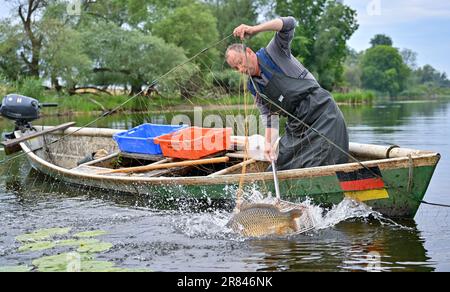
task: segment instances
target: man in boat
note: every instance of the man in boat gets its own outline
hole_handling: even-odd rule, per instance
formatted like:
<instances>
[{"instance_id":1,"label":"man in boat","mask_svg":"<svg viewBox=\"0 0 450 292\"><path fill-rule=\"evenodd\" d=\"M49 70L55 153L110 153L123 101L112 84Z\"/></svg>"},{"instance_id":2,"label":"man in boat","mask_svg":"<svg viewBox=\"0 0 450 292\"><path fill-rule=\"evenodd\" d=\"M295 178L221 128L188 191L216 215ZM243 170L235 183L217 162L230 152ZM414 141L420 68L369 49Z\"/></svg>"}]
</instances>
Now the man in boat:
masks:
<instances>
[{"instance_id":1,"label":"man in boat","mask_svg":"<svg viewBox=\"0 0 450 292\"><path fill-rule=\"evenodd\" d=\"M242 44L233 44L227 49L226 56L227 63L233 68L250 76L248 84L248 88L252 93L266 125L265 157L270 161L277 160L278 168L284 170L348 163L349 140L346 124L342 113L334 101L330 93L321 87L314 77L291 53L291 44L294 37L296 22L294 17L282 17L256 26L240 25L234 31L234 35L244 40L246 36L252 36L261 32L276 31L275 35L267 47L261 49L256 53ZM274 150L279 132L278 119L279 115L287 116L286 134L279 140L279 153L277 158Z\"/></svg>"}]
</instances>

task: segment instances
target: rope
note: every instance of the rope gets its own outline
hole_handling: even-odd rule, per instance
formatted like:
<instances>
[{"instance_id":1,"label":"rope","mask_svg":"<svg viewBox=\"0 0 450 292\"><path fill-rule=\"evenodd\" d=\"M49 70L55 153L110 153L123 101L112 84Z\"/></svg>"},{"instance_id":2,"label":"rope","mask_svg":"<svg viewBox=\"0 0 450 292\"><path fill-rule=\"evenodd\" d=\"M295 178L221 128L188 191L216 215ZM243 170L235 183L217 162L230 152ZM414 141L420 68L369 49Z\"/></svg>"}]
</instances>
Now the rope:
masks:
<instances>
[{"instance_id":1,"label":"rope","mask_svg":"<svg viewBox=\"0 0 450 292\"><path fill-rule=\"evenodd\" d=\"M426 201L420 201L420 203L433 206L441 207L450 208L450 205L442 204L435 203L431 203Z\"/></svg>"},{"instance_id":2,"label":"rope","mask_svg":"<svg viewBox=\"0 0 450 292\"><path fill-rule=\"evenodd\" d=\"M247 85L244 79L242 79L244 82L243 90L244 112L244 117L245 115L244 124L244 134L245 138L244 149L244 160L243 158L244 163L241 174L243 174L242 175L239 182L239 188L237 193L237 197L236 210L238 213L240 211L241 205L243 202L243 189L245 182L245 176L244 176L247 172L247 164L245 163L249 158L249 128L247 119L248 115L247 98ZM246 57L245 50L245 46L244 48L244 53ZM247 62L248 64L248 59Z\"/></svg>"},{"instance_id":3,"label":"rope","mask_svg":"<svg viewBox=\"0 0 450 292\"><path fill-rule=\"evenodd\" d=\"M100 116L92 121L88 123L71 133L67 134L60 138L54 141L47 143L42 146L44 148L59 142L72 135L92 125L106 117L113 114L128 103L133 100L147 90L156 85L159 81L167 76L179 68L185 65L212 48L220 44L229 38L234 35L232 33L221 40L214 43L203 49L193 56L182 63L174 67L162 75L158 77L149 85L138 93L128 99L110 111L104 113ZM37 149L26 152L24 152L18 155L8 158L6 158L0 161L0 165L11 161L26 155L30 153L35 151Z\"/></svg>"}]
</instances>

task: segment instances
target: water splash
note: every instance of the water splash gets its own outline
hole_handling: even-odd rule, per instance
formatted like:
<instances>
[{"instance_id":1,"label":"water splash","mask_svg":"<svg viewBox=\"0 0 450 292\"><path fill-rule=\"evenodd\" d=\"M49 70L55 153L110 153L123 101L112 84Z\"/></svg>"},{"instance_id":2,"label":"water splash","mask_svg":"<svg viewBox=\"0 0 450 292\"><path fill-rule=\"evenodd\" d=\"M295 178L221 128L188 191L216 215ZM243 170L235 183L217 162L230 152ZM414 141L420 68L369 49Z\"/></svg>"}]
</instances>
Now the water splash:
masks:
<instances>
[{"instance_id":1,"label":"water splash","mask_svg":"<svg viewBox=\"0 0 450 292\"><path fill-rule=\"evenodd\" d=\"M309 201L304 202L303 204L306 205L314 221L316 230L321 230L331 228L335 226L340 223L350 219L366 219L373 215L378 215L378 213L374 211L368 206L366 204L349 199L345 199L337 205L333 206L329 211L319 206L314 205Z\"/></svg>"},{"instance_id":2,"label":"water splash","mask_svg":"<svg viewBox=\"0 0 450 292\"><path fill-rule=\"evenodd\" d=\"M322 207L314 204L310 198L300 204L309 214L309 220L313 221L314 230L322 230L332 228L340 223L353 219L364 220L374 219L383 225L404 230L410 230L410 228L399 224L392 220L384 217L381 213L375 211L366 204L346 198L337 205L334 205L331 209ZM171 224L176 232L181 233L191 238L218 239L228 239L239 240L243 238L240 235L236 234L226 226L229 221L233 216L233 212L221 211L215 209L199 213L194 211L182 212L182 215L178 214L173 214ZM276 198L270 193L266 196L261 193L256 186L244 190L243 197L244 201L251 204L276 204ZM297 222L299 226L307 226L306 222ZM296 220L303 220L301 218Z\"/></svg>"},{"instance_id":3,"label":"water splash","mask_svg":"<svg viewBox=\"0 0 450 292\"><path fill-rule=\"evenodd\" d=\"M232 214L227 212L221 211L215 211L211 213L206 212L202 213L185 213L181 216L172 217L172 224L173 228L176 232L184 234L191 238L220 239L226 238L230 235L230 230L226 226Z\"/></svg>"}]
</instances>

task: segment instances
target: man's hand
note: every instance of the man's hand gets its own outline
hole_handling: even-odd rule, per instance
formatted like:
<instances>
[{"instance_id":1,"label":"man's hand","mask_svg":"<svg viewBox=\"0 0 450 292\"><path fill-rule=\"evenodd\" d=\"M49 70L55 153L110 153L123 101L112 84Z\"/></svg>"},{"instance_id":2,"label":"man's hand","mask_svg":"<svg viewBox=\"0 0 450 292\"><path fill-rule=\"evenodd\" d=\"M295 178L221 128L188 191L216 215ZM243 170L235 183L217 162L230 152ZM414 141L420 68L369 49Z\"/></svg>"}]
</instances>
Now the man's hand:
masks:
<instances>
[{"instance_id":1,"label":"man's hand","mask_svg":"<svg viewBox=\"0 0 450 292\"><path fill-rule=\"evenodd\" d=\"M277 159L276 154L271 143L266 143L265 146L264 155L266 160L269 161L275 161Z\"/></svg>"},{"instance_id":2,"label":"man's hand","mask_svg":"<svg viewBox=\"0 0 450 292\"><path fill-rule=\"evenodd\" d=\"M270 31L278 31L282 30L283 26L283 21L279 18L278 18L259 25L253 26L242 24L236 28L235 29L233 33L234 37L238 37L242 40L244 40L246 36L252 36L261 32Z\"/></svg>"},{"instance_id":3,"label":"man's hand","mask_svg":"<svg viewBox=\"0 0 450 292\"><path fill-rule=\"evenodd\" d=\"M244 40L246 36L251 36L257 33L255 29L255 27L246 25L244 24L242 24L236 28L235 29L233 33L234 37L238 37L242 40Z\"/></svg>"}]
</instances>

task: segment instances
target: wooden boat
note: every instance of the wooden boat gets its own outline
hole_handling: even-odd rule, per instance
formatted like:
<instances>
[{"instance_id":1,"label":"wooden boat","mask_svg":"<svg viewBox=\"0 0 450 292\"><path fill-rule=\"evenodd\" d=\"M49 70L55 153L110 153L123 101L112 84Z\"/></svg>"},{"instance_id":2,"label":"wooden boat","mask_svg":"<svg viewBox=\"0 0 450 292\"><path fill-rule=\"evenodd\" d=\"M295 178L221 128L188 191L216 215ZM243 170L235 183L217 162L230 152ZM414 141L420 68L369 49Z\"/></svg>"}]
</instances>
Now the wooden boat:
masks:
<instances>
[{"instance_id":1,"label":"wooden boat","mask_svg":"<svg viewBox=\"0 0 450 292\"><path fill-rule=\"evenodd\" d=\"M79 128L71 127L66 130L47 134L20 144L33 168L57 180L76 185L102 189L109 192L128 193L158 197L223 199L232 201L235 197L238 184L243 176L248 187L256 188L263 193L273 191L274 185L272 173L267 171L268 162L251 161L247 163L247 174L241 175L243 159L239 153L228 153L229 162L221 164L179 167L174 169L156 170L143 173L129 174L115 173L105 174L105 171L120 167L147 165L152 163L161 164L169 161L159 157L120 153L112 137L119 130L94 128ZM352 143L350 147L352 154L363 162L364 167L359 163L353 163L305 169L297 169L278 172L282 197L291 201L300 201L310 198L314 203L326 205L338 204L346 197L362 201L384 215L390 217L413 218L417 211L424 197L440 157L439 153L403 148L396 146L379 146ZM99 149L105 149L110 155L78 166L77 162ZM53 127L35 126L37 132L48 130ZM25 133L16 132L17 138Z\"/></svg>"}]
</instances>

